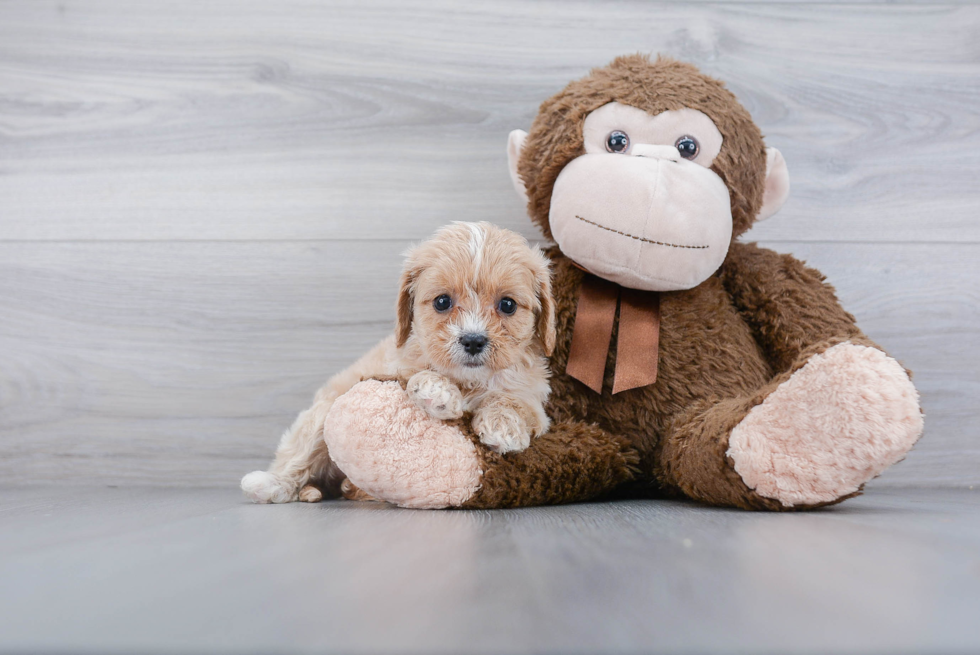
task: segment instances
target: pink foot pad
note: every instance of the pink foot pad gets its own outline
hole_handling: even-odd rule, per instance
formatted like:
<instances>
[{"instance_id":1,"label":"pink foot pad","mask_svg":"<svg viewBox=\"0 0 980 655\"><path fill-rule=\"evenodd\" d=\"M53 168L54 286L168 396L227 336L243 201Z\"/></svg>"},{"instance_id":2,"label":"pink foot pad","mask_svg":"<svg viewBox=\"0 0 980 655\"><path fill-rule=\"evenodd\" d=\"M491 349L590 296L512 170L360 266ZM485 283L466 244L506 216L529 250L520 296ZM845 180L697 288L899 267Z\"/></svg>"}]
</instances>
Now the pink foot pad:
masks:
<instances>
[{"instance_id":1,"label":"pink foot pad","mask_svg":"<svg viewBox=\"0 0 980 655\"><path fill-rule=\"evenodd\" d=\"M787 507L827 503L854 492L863 484L903 457L921 435L924 426L917 393L902 366L879 350L845 342L815 356L748 414L730 434L728 454L746 485L765 497L777 500Z\"/></svg>"},{"instance_id":2,"label":"pink foot pad","mask_svg":"<svg viewBox=\"0 0 980 655\"><path fill-rule=\"evenodd\" d=\"M375 497L407 508L441 508L460 506L479 489L482 474L475 445L454 427L432 418L413 404L398 383L368 380L359 383L336 400L325 418L324 435L331 457L354 485Z\"/></svg>"}]
</instances>

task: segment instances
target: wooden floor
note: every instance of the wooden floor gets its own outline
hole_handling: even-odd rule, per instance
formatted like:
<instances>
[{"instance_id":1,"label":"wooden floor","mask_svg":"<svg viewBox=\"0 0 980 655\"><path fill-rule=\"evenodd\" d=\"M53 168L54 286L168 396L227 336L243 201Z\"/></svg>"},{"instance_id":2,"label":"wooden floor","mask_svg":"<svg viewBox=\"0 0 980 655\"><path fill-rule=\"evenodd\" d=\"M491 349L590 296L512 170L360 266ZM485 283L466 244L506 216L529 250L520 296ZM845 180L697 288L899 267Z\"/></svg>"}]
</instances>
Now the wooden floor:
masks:
<instances>
[{"instance_id":1,"label":"wooden floor","mask_svg":"<svg viewBox=\"0 0 980 655\"><path fill-rule=\"evenodd\" d=\"M803 514L769 514L713 509L672 501L636 501L499 511L417 511L345 501L281 506L251 506L232 489L61 488L3 489L0 495L0 653L584 653L977 653L980 644L980 490L878 490L833 509Z\"/></svg>"}]
</instances>

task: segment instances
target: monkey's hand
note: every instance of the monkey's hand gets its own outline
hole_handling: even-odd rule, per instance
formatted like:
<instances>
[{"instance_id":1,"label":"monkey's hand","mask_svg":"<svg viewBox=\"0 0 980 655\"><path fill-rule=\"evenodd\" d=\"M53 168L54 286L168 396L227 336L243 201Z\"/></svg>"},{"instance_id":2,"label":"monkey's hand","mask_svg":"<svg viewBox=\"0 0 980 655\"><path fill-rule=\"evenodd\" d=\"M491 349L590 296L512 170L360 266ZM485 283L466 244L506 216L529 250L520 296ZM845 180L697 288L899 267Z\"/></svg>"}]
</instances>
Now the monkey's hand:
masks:
<instances>
[{"instance_id":1,"label":"monkey's hand","mask_svg":"<svg viewBox=\"0 0 980 655\"><path fill-rule=\"evenodd\" d=\"M472 426L482 442L493 450L502 454L522 451L529 447L532 434L532 429L526 409L517 401L504 397L494 397L484 402L474 414Z\"/></svg>"},{"instance_id":2,"label":"monkey's hand","mask_svg":"<svg viewBox=\"0 0 980 655\"><path fill-rule=\"evenodd\" d=\"M425 370L414 374L409 380L406 389L410 399L420 408L433 418L444 420L455 419L461 417L463 413L464 404L462 395L458 387L447 378L432 371Z\"/></svg>"}]
</instances>

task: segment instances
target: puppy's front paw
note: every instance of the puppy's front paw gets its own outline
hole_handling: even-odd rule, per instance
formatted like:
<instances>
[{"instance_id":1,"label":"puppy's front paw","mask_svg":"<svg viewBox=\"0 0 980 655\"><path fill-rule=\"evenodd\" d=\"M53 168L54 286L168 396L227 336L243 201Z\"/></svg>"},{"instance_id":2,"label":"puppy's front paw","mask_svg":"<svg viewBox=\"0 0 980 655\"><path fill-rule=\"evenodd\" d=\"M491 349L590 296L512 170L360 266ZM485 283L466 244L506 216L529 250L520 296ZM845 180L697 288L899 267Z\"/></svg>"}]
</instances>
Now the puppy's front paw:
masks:
<instances>
[{"instance_id":1,"label":"puppy's front paw","mask_svg":"<svg viewBox=\"0 0 980 655\"><path fill-rule=\"evenodd\" d=\"M407 392L411 400L431 417L442 420L446 420L459 418L463 413L463 400L462 395L458 387L443 376L431 371L421 371L410 378L407 387Z\"/></svg>"},{"instance_id":2,"label":"puppy's front paw","mask_svg":"<svg viewBox=\"0 0 980 655\"><path fill-rule=\"evenodd\" d=\"M477 411L474 417L472 426L482 442L498 453L518 452L525 449L530 445L531 431L526 422L517 412L509 408L497 407L487 407Z\"/></svg>"}]
</instances>

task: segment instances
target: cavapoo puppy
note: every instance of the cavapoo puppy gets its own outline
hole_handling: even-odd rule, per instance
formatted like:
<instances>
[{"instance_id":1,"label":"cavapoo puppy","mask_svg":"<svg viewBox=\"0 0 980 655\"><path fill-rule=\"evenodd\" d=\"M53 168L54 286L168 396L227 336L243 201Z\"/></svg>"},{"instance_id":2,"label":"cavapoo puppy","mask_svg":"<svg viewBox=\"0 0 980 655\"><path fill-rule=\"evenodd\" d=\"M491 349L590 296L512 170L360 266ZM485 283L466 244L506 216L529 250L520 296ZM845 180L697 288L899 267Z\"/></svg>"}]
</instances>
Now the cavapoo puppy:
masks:
<instances>
[{"instance_id":1,"label":"cavapoo puppy","mask_svg":"<svg viewBox=\"0 0 980 655\"><path fill-rule=\"evenodd\" d=\"M531 248L519 234L484 223L455 223L439 230L433 238L409 250L401 279L395 332L352 365L329 380L317 394L313 407L302 413L282 437L270 470L250 473L242 479L242 489L253 502L320 501L324 495L337 496L344 475L333 465L323 441L323 420L334 400L364 378L396 378L406 381L407 394L424 411L436 419L455 419L470 411L473 428L481 441L500 454L527 448L532 437L546 432L550 423L543 406L550 391L547 359L555 344L555 314L551 291L549 261L538 248Z\"/></svg>"},{"instance_id":2,"label":"cavapoo puppy","mask_svg":"<svg viewBox=\"0 0 980 655\"><path fill-rule=\"evenodd\" d=\"M500 453L526 449L532 436L545 432L549 424L543 405L550 391L546 357L554 345L554 311L550 294L550 272L547 260L539 250L530 248L521 236L486 223L472 224L458 223L439 231L433 239L410 251L401 283L396 337L398 375L408 379L407 392L413 401L435 419L453 419L473 411L473 428L484 443Z\"/></svg>"}]
</instances>

